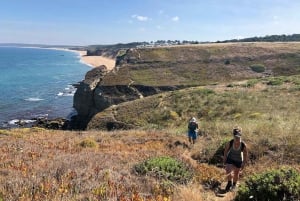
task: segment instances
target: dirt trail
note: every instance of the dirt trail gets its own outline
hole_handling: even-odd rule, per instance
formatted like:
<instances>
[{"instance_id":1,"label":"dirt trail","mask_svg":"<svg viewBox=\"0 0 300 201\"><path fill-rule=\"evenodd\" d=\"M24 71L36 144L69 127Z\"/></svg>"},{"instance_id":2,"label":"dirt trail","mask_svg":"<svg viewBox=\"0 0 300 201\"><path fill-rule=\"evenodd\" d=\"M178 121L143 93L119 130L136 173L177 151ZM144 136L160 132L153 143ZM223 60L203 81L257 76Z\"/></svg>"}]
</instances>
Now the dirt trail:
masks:
<instances>
[{"instance_id":1,"label":"dirt trail","mask_svg":"<svg viewBox=\"0 0 300 201\"><path fill-rule=\"evenodd\" d=\"M216 193L211 190L207 190L206 199L204 200L221 201L230 201L234 200L236 193L237 192L229 192L225 194L223 193ZM189 163L193 168L197 169L197 168L199 165L197 161L193 159L192 159L191 155L191 151L187 149L182 153L182 158L189 162ZM221 185L221 189L225 189L226 183L227 185L226 179L224 174L224 180Z\"/></svg>"}]
</instances>

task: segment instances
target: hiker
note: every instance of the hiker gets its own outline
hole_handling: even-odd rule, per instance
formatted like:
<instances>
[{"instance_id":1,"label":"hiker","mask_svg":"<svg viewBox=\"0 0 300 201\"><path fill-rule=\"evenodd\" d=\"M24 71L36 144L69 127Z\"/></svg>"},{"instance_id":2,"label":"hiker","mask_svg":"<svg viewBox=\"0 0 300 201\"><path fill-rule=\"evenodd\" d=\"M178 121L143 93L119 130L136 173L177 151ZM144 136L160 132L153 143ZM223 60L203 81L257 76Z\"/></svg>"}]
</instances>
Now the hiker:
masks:
<instances>
[{"instance_id":1,"label":"hiker","mask_svg":"<svg viewBox=\"0 0 300 201\"><path fill-rule=\"evenodd\" d=\"M237 127L233 129L233 134L234 138L229 142L226 144L224 153L223 162L224 163L228 182L226 186L225 191L227 192L236 188L237 180L238 182L240 172L242 171L245 166L247 162L248 152L246 144L241 140L242 133L242 129L239 127Z\"/></svg>"},{"instance_id":2,"label":"hiker","mask_svg":"<svg viewBox=\"0 0 300 201\"><path fill-rule=\"evenodd\" d=\"M189 141L191 144L195 144L195 141L197 137L198 124L196 118L194 117L192 117L189 122L188 125L188 137Z\"/></svg>"}]
</instances>

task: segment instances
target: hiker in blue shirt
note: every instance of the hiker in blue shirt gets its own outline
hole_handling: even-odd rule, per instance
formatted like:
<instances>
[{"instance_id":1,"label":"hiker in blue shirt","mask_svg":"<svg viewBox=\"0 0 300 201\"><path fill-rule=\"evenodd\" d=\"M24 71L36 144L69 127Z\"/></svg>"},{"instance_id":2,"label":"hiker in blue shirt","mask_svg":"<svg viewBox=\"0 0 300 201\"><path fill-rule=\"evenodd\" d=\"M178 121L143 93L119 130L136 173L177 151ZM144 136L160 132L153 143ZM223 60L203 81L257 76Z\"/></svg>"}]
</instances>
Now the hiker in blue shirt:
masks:
<instances>
[{"instance_id":1,"label":"hiker in blue shirt","mask_svg":"<svg viewBox=\"0 0 300 201\"><path fill-rule=\"evenodd\" d=\"M188 125L188 137L189 141L191 144L195 144L195 143L197 136L197 131L199 126L198 125L197 121L195 117L192 117L189 122Z\"/></svg>"},{"instance_id":2,"label":"hiker in blue shirt","mask_svg":"<svg viewBox=\"0 0 300 201\"><path fill-rule=\"evenodd\" d=\"M241 171L244 167L247 162L248 152L246 144L241 140L242 133L242 129L239 127L237 127L233 129L233 133L234 139L233 139L229 142L226 144L224 153L223 162L224 163L227 176L228 183L227 184L225 190L227 192L235 189L237 182L239 178L239 175Z\"/></svg>"}]
</instances>

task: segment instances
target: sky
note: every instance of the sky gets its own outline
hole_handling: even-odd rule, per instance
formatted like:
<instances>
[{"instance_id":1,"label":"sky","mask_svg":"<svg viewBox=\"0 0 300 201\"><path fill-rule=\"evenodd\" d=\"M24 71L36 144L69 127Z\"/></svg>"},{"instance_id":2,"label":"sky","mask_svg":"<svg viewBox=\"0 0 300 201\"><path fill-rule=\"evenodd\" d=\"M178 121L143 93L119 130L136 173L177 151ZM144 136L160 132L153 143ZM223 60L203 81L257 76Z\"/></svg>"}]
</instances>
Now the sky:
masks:
<instances>
[{"instance_id":1,"label":"sky","mask_svg":"<svg viewBox=\"0 0 300 201\"><path fill-rule=\"evenodd\" d=\"M0 43L16 43L62 45L84 45L109 44L163 40L195 40L200 42L247 38L248 37L285 34L287 35L300 33L300 0L294 0L125 0L9 0L0 0Z\"/></svg>"}]
</instances>

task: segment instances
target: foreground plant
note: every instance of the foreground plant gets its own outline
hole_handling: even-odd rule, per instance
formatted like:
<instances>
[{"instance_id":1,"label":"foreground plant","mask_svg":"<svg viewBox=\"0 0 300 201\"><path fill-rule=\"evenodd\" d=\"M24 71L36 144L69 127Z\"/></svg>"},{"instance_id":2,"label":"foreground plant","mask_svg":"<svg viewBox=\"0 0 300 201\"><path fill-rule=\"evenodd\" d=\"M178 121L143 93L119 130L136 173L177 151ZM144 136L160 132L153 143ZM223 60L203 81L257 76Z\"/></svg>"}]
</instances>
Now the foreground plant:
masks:
<instances>
[{"instance_id":1,"label":"foreground plant","mask_svg":"<svg viewBox=\"0 0 300 201\"><path fill-rule=\"evenodd\" d=\"M278 169L270 170L260 174L256 174L248 178L245 183L239 189L237 196L235 200L237 201L254 200L266 201L270 200L275 201L279 201L286 200L295 201L300 199L300 172L292 168L283 168Z\"/></svg>"},{"instance_id":2,"label":"foreground plant","mask_svg":"<svg viewBox=\"0 0 300 201\"><path fill-rule=\"evenodd\" d=\"M135 165L134 169L138 174L143 175L150 175L155 177L159 179L164 179L172 181L178 183L186 183L191 180L192 176L192 172L181 162L173 158L164 156L162 157L157 157L151 158L139 164Z\"/></svg>"}]
</instances>

